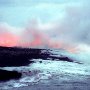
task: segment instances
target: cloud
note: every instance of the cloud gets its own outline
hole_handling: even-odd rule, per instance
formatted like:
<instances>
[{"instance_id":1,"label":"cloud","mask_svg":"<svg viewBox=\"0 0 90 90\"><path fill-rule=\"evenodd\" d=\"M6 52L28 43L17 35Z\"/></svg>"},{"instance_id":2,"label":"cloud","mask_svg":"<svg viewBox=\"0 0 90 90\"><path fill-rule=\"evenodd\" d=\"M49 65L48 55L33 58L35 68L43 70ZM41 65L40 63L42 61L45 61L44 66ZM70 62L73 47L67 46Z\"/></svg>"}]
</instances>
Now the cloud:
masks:
<instances>
[{"instance_id":1,"label":"cloud","mask_svg":"<svg viewBox=\"0 0 90 90\"><path fill-rule=\"evenodd\" d=\"M88 5L88 3L82 1L82 2L65 4L64 8L64 12L66 13L63 18L59 21L58 22L54 22L55 26L56 25L50 33L50 30L48 34L51 35L52 39L53 37L53 41L56 37L56 40L64 41L64 42L72 44L82 44L80 43L85 44L90 44L90 29L89 31L90 27L89 25L90 23L90 18L89 16L90 12L89 8L90 8Z\"/></svg>"},{"instance_id":2,"label":"cloud","mask_svg":"<svg viewBox=\"0 0 90 90\"><path fill-rule=\"evenodd\" d=\"M52 0L54 1L50 0L45 0L41 1L43 0L37 0L39 1L35 0L34 1L32 0L12 0L14 1L10 0L0 0L0 6L27 6L34 5L42 3L55 3L53 4L64 3L73 2L74 0L68 0L70 1L66 0ZM75 0L76 1L78 0Z\"/></svg>"},{"instance_id":3,"label":"cloud","mask_svg":"<svg viewBox=\"0 0 90 90\"><path fill-rule=\"evenodd\" d=\"M17 45L20 46L35 47L52 48L70 48L70 47L74 48L80 44L90 44L90 25L90 17L89 19L90 12L89 8L88 1L85 2L84 0L74 1L71 0L71 2L63 3L54 3L44 3L36 5L34 9L32 8L33 12L34 11L38 10L37 13L38 11L37 16L41 16L40 12L43 10L46 12L48 12L48 14L44 15L44 16L46 20L47 17L48 21L43 23L43 21L40 17L40 20L37 19L33 20L33 19L29 22L27 26L23 28L18 28L8 25L3 24L3 28L0 29L1 30L0 33L3 32L8 33L8 32L16 37L18 36L18 42ZM49 20L47 15L51 16L51 18L49 18ZM36 13L32 13L35 14L36 16ZM40 15L38 15L39 12ZM19 32L17 31L21 31ZM18 35L16 34L18 33ZM56 10L58 11L55 11Z\"/></svg>"},{"instance_id":4,"label":"cloud","mask_svg":"<svg viewBox=\"0 0 90 90\"><path fill-rule=\"evenodd\" d=\"M15 34L17 33L13 33L14 29L16 32L16 28L12 27L5 23L0 23L0 46L18 46L18 44L19 36Z\"/></svg>"}]
</instances>

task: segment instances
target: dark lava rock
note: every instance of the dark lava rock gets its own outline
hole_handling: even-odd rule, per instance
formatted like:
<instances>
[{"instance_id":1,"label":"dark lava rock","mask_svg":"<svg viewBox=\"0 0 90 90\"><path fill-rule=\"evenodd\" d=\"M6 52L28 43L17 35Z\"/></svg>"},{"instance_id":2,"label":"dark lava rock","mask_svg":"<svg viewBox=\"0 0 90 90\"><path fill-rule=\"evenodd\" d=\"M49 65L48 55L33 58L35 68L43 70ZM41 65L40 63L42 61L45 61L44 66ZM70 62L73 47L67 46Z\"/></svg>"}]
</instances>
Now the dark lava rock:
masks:
<instances>
[{"instance_id":1,"label":"dark lava rock","mask_svg":"<svg viewBox=\"0 0 90 90\"><path fill-rule=\"evenodd\" d=\"M36 60L40 59L49 60L54 60L59 59L57 60L64 61L73 62L73 60L65 56L61 56L60 54L60 57L55 56L52 51L51 53L50 50L51 49L42 49L28 48L24 48L10 47L0 47L0 67L14 66L18 67L16 66L23 66L30 65L28 64L35 62L31 60L34 59L38 59Z\"/></svg>"},{"instance_id":2,"label":"dark lava rock","mask_svg":"<svg viewBox=\"0 0 90 90\"><path fill-rule=\"evenodd\" d=\"M6 81L12 79L17 79L21 78L22 74L16 71L12 71L2 70L0 68L0 81Z\"/></svg>"}]
</instances>

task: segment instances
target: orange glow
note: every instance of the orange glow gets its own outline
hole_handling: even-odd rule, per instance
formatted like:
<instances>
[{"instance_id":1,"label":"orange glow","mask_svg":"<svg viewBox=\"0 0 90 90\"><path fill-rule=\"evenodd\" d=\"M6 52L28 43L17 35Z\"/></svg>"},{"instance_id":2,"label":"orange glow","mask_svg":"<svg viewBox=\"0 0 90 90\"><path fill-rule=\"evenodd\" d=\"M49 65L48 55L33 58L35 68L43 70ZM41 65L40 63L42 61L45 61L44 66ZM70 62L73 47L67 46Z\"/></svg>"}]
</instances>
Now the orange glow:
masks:
<instances>
[{"instance_id":1,"label":"orange glow","mask_svg":"<svg viewBox=\"0 0 90 90\"><path fill-rule=\"evenodd\" d=\"M77 53L78 49L74 47L70 47L66 45L65 45L63 41L62 42L60 41L54 41L56 40L53 41L51 37L47 34L42 32L40 32L36 30L26 30L26 28L24 32L22 32L22 36L20 33L21 36L16 36L15 34L5 31L7 32L4 32L0 33L0 46L4 46L9 47L17 46L21 47L19 46L26 47L37 47L35 48L39 47L43 47L42 46L44 47L53 48L59 49L62 48L67 50L68 51L72 53ZM2 28L1 30L3 30Z\"/></svg>"},{"instance_id":2,"label":"orange glow","mask_svg":"<svg viewBox=\"0 0 90 90\"><path fill-rule=\"evenodd\" d=\"M31 41L22 43L21 45L19 44L21 43L17 42L21 40L20 37L14 35L10 33L3 33L5 34L1 34L0 37L0 46L12 47L15 46L29 47L34 47L45 46L45 45L50 48L56 48L60 49L61 48L65 49L71 53L77 53L78 51L78 49L74 47L71 48L69 47L64 46L64 43L60 42L56 42L50 41L52 40L48 37L45 38L45 35L41 36L37 34L35 34L34 39Z\"/></svg>"},{"instance_id":3,"label":"orange glow","mask_svg":"<svg viewBox=\"0 0 90 90\"><path fill-rule=\"evenodd\" d=\"M9 47L12 46L16 46L17 44L17 42L18 38L16 36L9 33L3 33L5 34L1 34L0 37L0 46L5 46Z\"/></svg>"},{"instance_id":4,"label":"orange glow","mask_svg":"<svg viewBox=\"0 0 90 90\"><path fill-rule=\"evenodd\" d=\"M31 42L31 46L38 46L42 45L42 41L40 39L36 39Z\"/></svg>"},{"instance_id":5,"label":"orange glow","mask_svg":"<svg viewBox=\"0 0 90 90\"><path fill-rule=\"evenodd\" d=\"M34 47L45 46L45 45L50 48L56 48L60 49L61 48L65 49L71 53L77 53L78 51L78 49L74 47L71 48L69 47L64 46L64 43L60 42L55 42L51 41L51 40L48 36L46 40L45 39L45 35L43 36L35 35L34 39L31 41L22 43L21 45L17 43L19 42L18 41L22 40L20 39L21 38L10 33L3 33L5 34L1 34L0 37L0 46L12 47L15 46L30 47Z\"/></svg>"},{"instance_id":6,"label":"orange glow","mask_svg":"<svg viewBox=\"0 0 90 90\"><path fill-rule=\"evenodd\" d=\"M66 50L70 52L71 53L78 53L79 50L76 48L67 48Z\"/></svg>"},{"instance_id":7,"label":"orange glow","mask_svg":"<svg viewBox=\"0 0 90 90\"><path fill-rule=\"evenodd\" d=\"M62 43L54 42L50 42L49 45L51 48L61 48L62 47Z\"/></svg>"}]
</instances>

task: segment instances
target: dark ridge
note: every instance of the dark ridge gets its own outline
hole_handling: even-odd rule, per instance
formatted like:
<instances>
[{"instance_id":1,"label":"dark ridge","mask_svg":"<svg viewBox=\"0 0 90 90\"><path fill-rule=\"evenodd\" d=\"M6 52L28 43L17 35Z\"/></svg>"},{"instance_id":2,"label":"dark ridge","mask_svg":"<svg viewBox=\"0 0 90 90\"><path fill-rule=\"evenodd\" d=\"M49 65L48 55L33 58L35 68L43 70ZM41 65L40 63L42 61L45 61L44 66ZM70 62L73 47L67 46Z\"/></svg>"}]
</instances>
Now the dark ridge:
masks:
<instances>
[{"instance_id":1,"label":"dark ridge","mask_svg":"<svg viewBox=\"0 0 90 90\"><path fill-rule=\"evenodd\" d=\"M0 81L7 81L13 79L17 79L21 78L22 74L16 71L9 71L0 69Z\"/></svg>"},{"instance_id":2,"label":"dark ridge","mask_svg":"<svg viewBox=\"0 0 90 90\"><path fill-rule=\"evenodd\" d=\"M73 60L65 56L59 55L59 57L50 52L52 50L48 49L42 49L28 48L24 48L10 47L0 47L0 67L15 66L21 66L30 65L28 64L35 62L31 60L34 59L39 59L50 60L48 59L53 60L57 60L55 59L63 61L73 62Z\"/></svg>"}]
</instances>

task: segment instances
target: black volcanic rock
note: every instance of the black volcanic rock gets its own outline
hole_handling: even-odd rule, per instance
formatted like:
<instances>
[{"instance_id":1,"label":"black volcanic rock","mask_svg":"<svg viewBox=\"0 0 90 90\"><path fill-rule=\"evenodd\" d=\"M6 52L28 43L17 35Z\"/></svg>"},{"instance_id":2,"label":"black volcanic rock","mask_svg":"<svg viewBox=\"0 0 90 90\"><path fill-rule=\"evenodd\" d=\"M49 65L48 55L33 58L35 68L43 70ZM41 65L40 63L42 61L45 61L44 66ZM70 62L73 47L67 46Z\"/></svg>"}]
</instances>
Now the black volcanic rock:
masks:
<instances>
[{"instance_id":1,"label":"black volcanic rock","mask_svg":"<svg viewBox=\"0 0 90 90\"><path fill-rule=\"evenodd\" d=\"M12 79L17 79L21 78L22 74L16 71L12 71L2 70L0 68L0 81L6 81Z\"/></svg>"},{"instance_id":2,"label":"black volcanic rock","mask_svg":"<svg viewBox=\"0 0 90 90\"><path fill-rule=\"evenodd\" d=\"M66 61L73 62L73 60L65 56L63 56L59 55L59 57L53 54L53 52L50 52L50 49L39 49L31 48L33 49L29 48L24 48L10 47L0 47L0 67L13 66L24 66L29 64L33 62L32 59L41 59L48 60L48 59L52 60L56 60L57 58L57 60Z\"/></svg>"}]
</instances>

